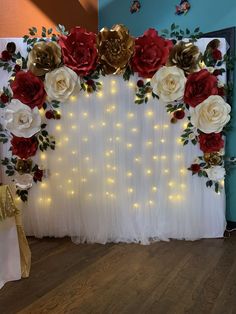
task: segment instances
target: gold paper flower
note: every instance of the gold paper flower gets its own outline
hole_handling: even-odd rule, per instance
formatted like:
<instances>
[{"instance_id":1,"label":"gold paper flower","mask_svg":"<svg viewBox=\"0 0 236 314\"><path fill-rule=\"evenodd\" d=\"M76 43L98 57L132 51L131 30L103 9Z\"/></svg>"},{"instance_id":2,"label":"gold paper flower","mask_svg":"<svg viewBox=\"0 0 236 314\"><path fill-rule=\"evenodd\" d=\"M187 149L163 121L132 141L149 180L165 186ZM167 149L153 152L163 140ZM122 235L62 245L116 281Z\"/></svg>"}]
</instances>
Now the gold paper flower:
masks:
<instances>
[{"instance_id":1,"label":"gold paper flower","mask_svg":"<svg viewBox=\"0 0 236 314\"><path fill-rule=\"evenodd\" d=\"M125 26L121 25L114 25L111 30L104 28L99 32L98 37L99 62L102 68L102 72L105 74L119 74L124 70L128 63L133 53L134 49L134 39L129 35L129 31Z\"/></svg>"},{"instance_id":2,"label":"gold paper flower","mask_svg":"<svg viewBox=\"0 0 236 314\"><path fill-rule=\"evenodd\" d=\"M28 56L28 60L27 65L28 69L35 75L38 76L42 76L54 69L61 63L61 49L59 45L57 43L53 42L39 42L35 44L33 48L30 52Z\"/></svg>"},{"instance_id":3,"label":"gold paper flower","mask_svg":"<svg viewBox=\"0 0 236 314\"><path fill-rule=\"evenodd\" d=\"M213 166L220 165L222 162L222 156L217 152L213 153L204 153L204 159L207 164Z\"/></svg>"},{"instance_id":4,"label":"gold paper flower","mask_svg":"<svg viewBox=\"0 0 236 314\"><path fill-rule=\"evenodd\" d=\"M180 42L177 44L171 49L169 57L167 64L169 66L174 66L174 65L182 69L185 73L187 75L195 71L197 68L200 56L200 53L198 47L191 43Z\"/></svg>"},{"instance_id":5,"label":"gold paper flower","mask_svg":"<svg viewBox=\"0 0 236 314\"><path fill-rule=\"evenodd\" d=\"M26 160L18 159L15 167L16 171L21 174L28 173L30 173L32 168L32 160L30 159Z\"/></svg>"}]
</instances>

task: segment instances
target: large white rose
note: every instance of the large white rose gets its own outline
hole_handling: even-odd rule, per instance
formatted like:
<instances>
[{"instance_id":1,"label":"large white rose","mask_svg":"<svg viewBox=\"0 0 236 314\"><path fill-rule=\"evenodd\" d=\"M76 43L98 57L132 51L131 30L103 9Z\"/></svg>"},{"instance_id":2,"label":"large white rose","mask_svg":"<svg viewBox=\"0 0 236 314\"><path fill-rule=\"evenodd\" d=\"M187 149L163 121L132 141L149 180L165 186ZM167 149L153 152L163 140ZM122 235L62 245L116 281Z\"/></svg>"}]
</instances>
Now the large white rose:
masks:
<instances>
[{"instance_id":1,"label":"large white rose","mask_svg":"<svg viewBox=\"0 0 236 314\"><path fill-rule=\"evenodd\" d=\"M175 66L167 67L168 66L164 66L158 70L155 74L151 80L151 85L153 88L153 92L158 95L161 101L164 102L170 102L181 99L183 97L185 88L186 78L183 70Z\"/></svg>"},{"instance_id":2,"label":"large white rose","mask_svg":"<svg viewBox=\"0 0 236 314\"><path fill-rule=\"evenodd\" d=\"M218 181L224 179L225 175L225 169L223 167L219 166L215 166L213 167L212 167L208 169L206 169L207 174L209 179L213 181Z\"/></svg>"},{"instance_id":3,"label":"large white rose","mask_svg":"<svg viewBox=\"0 0 236 314\"><path fill-rule=\"evenodd\" d=\"M201 103L194 108L191 108L191 123L197 128L203 132L208 134L211 133L217 133L221 132L224 126L229 122L230 118L229 114L231 110L230 105L226 103L222 97L217 95L212 95L214 96L209 96L206 100Z\"/></svg>"},{"instance_id":4,"label":"large white rose","mask_svg":"<svg viewBox=\"0 0 236 314\"><path fill-rule=\"evenodd\" d=\"M65 66L58 68L46 74L45 79L45 84L44 82L45 87L49 100L56 100L60 102L65 102L73 92L76 86L78 86L78 77L76 73L72 70L69 68Z\"/></svg>"},{"instance_id":5,"label":"large white rose","mask_svg":"<svg viewBox=\"0 0 236 314\"><path fill-rule=\"evenodd\" d=\"M22 103L18 99L13 99L9 105L6 108L4 119L4 127L16 136L20 137L29 138L41 130L41 117L38 108L36 107L32 109L28 106Z\"/></svg>"},{"instance_id":6,"label":"large white rose","mask_svg":"<svg viewBox=\"0 0 236 314\"><path fill-rule=\"evenodd\" d=\"M33 176L30 174L16 174L14 178L15 184L17 188L22 190L26 190L31 188L33 183Z\"/></svg>"}]
</instances>

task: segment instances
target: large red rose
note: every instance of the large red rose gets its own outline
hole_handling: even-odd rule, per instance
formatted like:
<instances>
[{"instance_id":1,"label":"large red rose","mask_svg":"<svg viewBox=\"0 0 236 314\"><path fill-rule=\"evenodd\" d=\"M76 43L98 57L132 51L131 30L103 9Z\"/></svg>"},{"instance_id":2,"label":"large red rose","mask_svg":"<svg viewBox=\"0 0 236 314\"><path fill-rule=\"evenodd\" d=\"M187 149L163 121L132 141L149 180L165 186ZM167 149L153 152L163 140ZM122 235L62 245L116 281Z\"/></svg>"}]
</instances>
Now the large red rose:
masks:
<instances>
[{"instance_id":1,"label":"large red rose","mask_svg":"<svg viewBox=\"0 0 236 314\"><path fill-rule=\"evenodd\" d=\"M221 133L208 133L210 134L201 133L198 138L199 144L200 144L200 148L204 153L208 153L217 152L224 147L224 141Z\"/></svg>"},{"instance_id":2,"label":"large red rose","mask_svg":"<svg viewBox=\"0 0 236 314\"><path fill-rule=\"evenodd\" d=\"M133 56L131 60L131 66L134 72L137 72L140 77L147 78L151 78L160 67L166 64L169 54L170 49L172 48L173 44L170 40L167 40L162 37L160 37L155 29L148 29L143 36L136 38L135 43L135 51Z\"/></svg>"},{"instance_id":3,"label":"large red rose","mask_svg":"<svg viewBox=\"0 0 236 314\"><path fill-rule=\"evenodd\" d=\"M218 95L217 78L208 71L205 69L196 72L189 75L186 83L184 97L184 102L192 107L195 107L209 97L209 96L214 95Z\"/></svg>"},{"instance_id":4,"label":"large red rose","mask_svg":"<svg viewBox=\"0 0 236 314\"><path fill-rule=\"evenodd\" d=\"M58 43L61 46L64 64L70 68L80 76L85 76L87 75L96 68L96 64L98 55L97 48L97 41L95 33L86 31L84 28L79 27L75 27L70 30L69 36L61 36Z\"/></svg>"},{"instance_id":5,"label":"large red rose","mask_svg":"<svg viewBox=\"0 0 236 314\"><path fill-rule=\"evenodd\" d=\"M11 84L11 86L13 93L13 98L15 98L19 100L23 103L27 105L32 108L36 107L41 108L44 102L46 97L46 93L44 89L44 85L42 81L37 77L30 72L18 71L20 72L17 72L14 80Z\"/></svg>"},{"instance_id":6,"label":"large red rose","mask_svg":"<svg viewBox=\"0 0 236 314\"><path fill-rule=\"evenodd\" d=\"M21 158L22 159L27 159L30 157L35 155L38 148L38 142L36 138L34 137L30 138L26 138L13 136L13 137L11 140L12 150L12 154Z\"/></svg>"}]
</instances>

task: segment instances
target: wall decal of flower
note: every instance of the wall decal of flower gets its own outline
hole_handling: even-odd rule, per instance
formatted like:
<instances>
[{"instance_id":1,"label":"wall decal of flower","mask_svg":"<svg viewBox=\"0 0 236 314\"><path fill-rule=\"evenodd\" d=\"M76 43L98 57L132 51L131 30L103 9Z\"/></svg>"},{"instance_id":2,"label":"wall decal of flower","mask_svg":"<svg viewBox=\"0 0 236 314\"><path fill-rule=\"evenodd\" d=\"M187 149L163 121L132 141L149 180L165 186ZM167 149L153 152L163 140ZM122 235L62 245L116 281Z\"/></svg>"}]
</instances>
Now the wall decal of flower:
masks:
<instances>
[{"instance_id":1,"label":"wall decal of flower","mask_svg":"<svg viewBox=\"0 0 236 314\"><path fill-rule=\"evenodd\" d=\"M141 5L140 1L132 1L132 3L130 7L130 13L132 14L137 12L141 9Z\"/></svg>"},{"instance_id":2,"label":"wall decal of flower","mask_svg":"<svg viewBox=\"0 0 236 314\"><path fill-rule=\"evenodd\" d=\"M187 14L191 7L191 6L188 0L181 0L179 5L176 5L176 10L175 14L180 15L185 14L183 15Z\"/></svg>"}]
</instances>

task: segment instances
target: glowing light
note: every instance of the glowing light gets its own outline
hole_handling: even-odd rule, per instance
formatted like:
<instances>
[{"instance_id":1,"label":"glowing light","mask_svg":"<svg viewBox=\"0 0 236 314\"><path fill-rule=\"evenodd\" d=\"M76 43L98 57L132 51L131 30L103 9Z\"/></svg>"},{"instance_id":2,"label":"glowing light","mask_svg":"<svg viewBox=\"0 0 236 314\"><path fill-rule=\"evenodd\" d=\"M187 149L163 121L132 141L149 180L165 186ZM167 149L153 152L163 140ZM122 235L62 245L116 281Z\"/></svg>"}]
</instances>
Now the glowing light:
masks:
<instances>
[{"instance_id":1,"label":"glowing light","mask_svg":"<svg viewBox=\"0 0 236 314\"><path fill-rule=\"evenodd\" d=\"M134 117L134 113L130 112L127 114L128 118L133 118Z\"/></svg>"},{"instance_id":2,"label":"glowing light","mask_svg":"<svg viewBox=\"0 0 236 314\"><path fill-rule=\"evenodd\" d=\"M183 128L186 129L188 125L189 124L185 122L183 125Z\"/></svg>"},{"instance_id":3,"label":"glowing light","mask_svg":"<svg viewBox=\"0 0 236 314\"><path fill-rule=\"evenodd\" d=\"M149 169L147 169L146 172L147 175L151 175L152 173L153 172Z\"/></svg>"},{"instance_id":4,"label":"glowing light","mask_svg":"<svg viewBox=\"0 0 236 314\"><path fill-rule=\"evenodd\" d=\"M164 124L163 127L165 128L169 128L169 125L168 124Z\"/></svg>"},{"instance_id":5,"label":"glowing light","mask_svg":"<svg viewBox=\"0 0 236 314\"><path fill-rule=\"evenodd\" d=\"M155 186L153 186L152 189L153 192L156 192L157 191L157 187Z\"/></svg>"},{"instance_id":6,"label":"glowing light","mask_svg":"<svg viewBox=\"0 0 236 314\"><path fill-rule=\"evenodd\" d=\"M134 203L133 206L135 208L139 208L139 204L138 203Z\"/></svg>"},{"instance_id":7,"label":"glowing light","mask_svg":"<svg viewBox=\"0 0 236 314\"><path fill-rule=\"evenodd\" d=\"M110 163L109 165L108 163L106 166L107 169L110 169L111 167Z\"/></svg>"},{"instance_id":8,"label":"glowing light","mask_svg":"<svg viewBox=\"0 0 236 314\"><path fill-rule=\"evenodd\" d=\"M95 127L92 123L90 126L91 129L94 129Z\"/></svg>"},{"instance_id":9,"label":"glowing light","mask_svg":"<svg viewBox=\"0 0 236 314\"><path fill-rule=\"evenodd\" d=\"M77 168L72 168L72 172L77 172Z\"/></svg>"},{"instance_id":10,"label":"glowing light","mask_svg":"<svg viewBox=\"0 0 236 314\"><path fill-rule=\"evenodd\" d=\"M72 151L72 155L75 155L76 153L76 151Z\"/></svg>"},{"instance_id":11,"label":"glowing light","mask_svg":"<svg viewBox=\"0 0 236 314\"><path fill-rule=\"evenodd\" d=\"M170 195L168 196L169 200L173 200L173 195Z\"/></svg>"},{"instance_id":12,"label":"glowing light","mask_svg":"<svg viewBox=\"0 0 236 314\"><path fill-rule=\"evenodd\" d=\"M171 180L168 184L169 187L173 187L174 186L174 182L172 181Z\"/></svg>"},{"instance_id":13,"label":"glowing light","mask_svg":"<svg viewBox=\"0 0 236 314\"><path fill-rule=\"evenodd\" d=\"M169 169L164 169L164 173L167 174L169 173Z\"/></svg>"},{"instance_id":14,"label":"glowing light","mask_svg":"<svg viewBox=\"0 0 236 314\"><path fill-rule=\"evenodd\" d=\"M58 176L61 175L57 172L53 174L56 176Z\"/></svg>"},{"instance_id":15,"label":"glowing light","mask_svg":"<svg viewBox=\"0 0 236 314\"><path fill-rule=\"evenodd\" d=\"M147 141L146 144L148 146L152 146L153 142L151 141Z\"/></svg>"},{"instance_id":16,"label":"glowing light","mask_svg":"<svg viewBox=\"0 0 236 314\"><path fill-rule=\"evenodd\" d=\"M153 116L153 111L147 111L146 114L146 116L151 117Z\"/></svg>"},{"instance_id":17,"label":"glowing light","mask_svg":"<svg viewBox=\"0 0 236 314\"><path fill-rule=\"evenodd\" d=\"M88 138L86 137L85 137L81 140L84 142L88 142Z\"/></svg>"},{"instance_id":18,"label":"glowing light","mask_svg":"<svg viewBox=\"0 0 236 314\"><path fill-rule=\"evenodd\" d=\"M186 174L186 170L187 169L183 168L181 169L180 170L180 174L182 175Z\"/></svg>"},{"instance_id":19,"label":"glowing light","mask_svg":"<svg viewBox=\"0 0 236 314\"><path fill-rule=\"evenodd\" d=\"M67 115L69 115L69 117L73 117L75 115L71 112Z\"/></svg>"},{"instance_id":20,"label":"glowing light","mask_svg":"<svg viewBox=\"0 0 236 314\"><path fill-rule=\"evenodd\" d=\"M107 178L107 183L112 184L116 183L114 182L116 181L112 178Z\"/></svg>"},{"instance_id":21,"label":"glowing light","mask_svg":"<svg viewBox=\"0 0 236 314\"><path fill-rule=\"evenodd\" d=\"M116 83L115 79L114 81L113 79L111 82L112 85L115 85Z\"/></svg>"},{"instance_id":22,"label":"glowing light","mask_svg":"<svg viewBox=\"0 0 236 314\"><path fill-rule=\"evenodd\" d=\"M71 181L73 180L69 179L67 181L69 184L73 182Z\"/></svg>"},{"instance_id":23,"label":"glowing light","mask_svg":"<svg viewBox=\"0 0 236 314\"><path fill-rule=\"evenodd\" d=\"M115 167L112 167L112 170L115 171L117 170L117 167L113 166Z\"/></svg>"},{"instance_id":24,"label":"glowing light","mask_svg":"<svg viewBox=\"0 0 236 314\"><path fill-rule=\"evenodd\" d=\"M57 131L61 131L62 127L61 129L61 125L57 125L55 128Z\"/></svg>"},{"instance_id":25,"label":"glowing light","mask_svg":"<svg viewBox=\"0 0 236 314\"><path fill-rule=\"evenodd\" d=\"M86 178L82 178L81 181L82 183L86 183L87 181L87 179Z\"/></svg>"},{"instance_id":26,"label":"glowing light","mask_svg":"<svg viewBox=\"0 0 236 314\"><path fill-rule=\"evenodd\" d=\"M129 82L128 85L130 87L134 87L134 83L133 82Z\"/></svg>"},{"instance_id":27,"label":"glowing light","mask_svg":"<svg viewBox=\"0 0 236 314\"><path fill-rule=\"evenodd\" d=\"M138 157L137 157L133 160L136 162L140 162L140 158Z\"/></svg>"},{"instance_id":28,"label":"glowing light","mask_svg":"<svg viewBox=\"0 0 236 314\"><path fill-rule=\"evenodd\" d=\"M181 159L181 155L176 155L176 159Z\"/></svg>"},{"instance_id":29,"label":"glowing light","mask_svg":"<svg viewBox=\"0 0 236 314\"><path fill-rule=\"evenodd\" d=\"M72 125L72 127L70 127L74 130L78 128L77 127L76 125Z\"/></svg>"},{"instance_id":30,"label":"glowing light","mask_svg":"<svg viewBox=\"0 0 236 314\"><path fill-rule=\"evenodd\" d=\"M132 176L132 172L127 172L127 176L130 177Z\"/></svg>"},{"instance_id":31,"label":"glowing light","mask_svg":"<svg viewBox=\"0 0 236 314\"><path fill-rule=\"evenodd\" d=\"M68 139L70 138L66 137L64 138L65 142L68 142L70 140Z\"/></svg>"},{"instance_id":32,"label":"glowing light","mask_svg":"<svg viewBox=\"0 0 236 314\"><path fill-rule=\"evenodd\" d=\"M70 99L73 103L74 102L77 100L77 97L72 95L71 97L70 95Z\"/></svg>"},{"instance_id":33,"label":"glowing light","mask_svg":"<svg viewBox=\"0 0 236 314\"><path fill-rule=\"evenodd\" d=\"M72 189L70 192L71 195L74 195L75 193L74 189L73 191Z\"/></svg>"},{"instance_id":34,"label":"glowing light","mask_svg":"<svg viewBox=\"0 0 236 314\"><path fill-rule=\"evenodd\" d=\"M165 143L165 139L162 138L160 141L161 143Z\"/></svg>"},{"instance_id":35,"label":"glowing light","mask_svg":"<svg viewBox=\"0 0 236 314\"><path fill-rule=\"evenodd\" d=\"M127 148L132 148L133 146L133 144L129 143L127 143Z\"/></svg>"},{"instance_id":36,"label":"glowing light","mask_svg":"<svg viewBox=\"0 0 236 314\"><path fill-rule=\"evenodd\" d=\"M45 188L47 187L47 184L43 182L44 183L41 183L40 187L44 189Z\"/></svg>"},{"instance_id":37,"label":"glowing light","mask_svg":"<svg viewBox=\"0 0 236 314\"><path fill-rule=\"evenodd\" d=\"M112 88L111 91L112 94L114 94L118 91L114 88Z\"/></svg>"},{"instance_id":38,"label":"glowing light","mask_svg":"<svg viewBox=\"0 0 236 314\"><path fill-rule=\"evenodd\" d=\"M153 205L155 203L151 200L150 199L148 203L150 204L148 205Z\"/></svg>"},{"instance_id":39,"label":"glowing light","mask_svg":"<svg viewBox=\"0 0 236 314\"><path fill-rule=\"evenodd\" d=\"M59 156L58 161L62 161L62 158L60 157Z\"/></svg>"},{"instance_id":40,"label":"glowing light","mask_svg":"<svg viewBox=\"0 0 236 314\"><path fill-rule=\"evenodd\" d=\"M122 124L120 123L116 123L116 127L119 128L123 127L122 126Z\"/></svg>"},{"instance_id":41,"label":"glowing light","mask_svg":"<svg viewBox=\"0 0 236 314\"><path fill-rule=\"evenodd\" d=\"M89 161L90 159L88 156L84 158L86 160L84 161Z\"/></svg>"},{"instance_id":42,"label":"glowing light","mask_svg":"<svg viewBox=\"0 0 236 314\"><path fill-rule=\"evenodd\" d=\"M99 98L103 97L103 93L102 92L98 92L97 95Z\"/></svg>"},{"instance_id":43,"label":"glowing light","mask_svg":"<svg viewBox=\"0 0 236 314\"><path fill-rule=\"evenodd\" d=\"M53 200L51 198L47 198L47 202L49 203Z\"/></svg>"},{"instance_id":44,"label":"glowing light","mask_svg":"<svg viewBox=\"0 0 236 314\"><path fill-rule=\"evenodd\" d=\"M184 184L182 184L180 185L182 189L186 188L186 185Z\"/></svg>"},{"instance_id":45,"label":"glowing light","mask_svg":"<svg viewBox=\"0 0 236 314\"><path fill-rule=\"evenodd\" d=\"M133 191L133 188L128 188L128 193L133 193L134 189Z\"/></svg>"},{"instance_id":46,"label":"glowing light","mask_svg":"<svg viewBox=\"0 0 236 314\"><path fill-rule=\"evenodd\" d=\"M90 198L92 198L93 194L92 196L92 193L89 193L88 196Z\"/></svg>"},{"instance_id":47,"label":"glowing light","mask_svg":"<svg viewBox=\"0 0 236 314\"><path fill-rule=\"evenodd\" d=\"M102 122L101 124L103 127L106 126L106 122Z\"/></svg>"},{"instance_id":48,"label":"glowing light","mask_svg":"<svg viewBox=\"0 0 236 314\"><path fill-rule=\"evenodd\" d=\"M42 159L40 160L46 160L46 154L41 154L40 158Z\"/></svg>"},{"instance_id":49,"label":"glowing light","mask_svg":"<svg viewBox=\"0 0 236 314\"><path fill-rule=\"evenodd\" d=\"M153 160L158 160L158 156L156 155L154 155L153 158Z\"/></svg>"},{"instance_id":50,"label":"glowing light","mask_svg":"<svg viewBox=\"0 0 236 314\"><path fill-rule=\"evenodd\" d=\"M118 142L121 140L120 137L116 137L115 140Z\"/></svg>"},{"instance_id":51,"label":"glowing light","mask_svg":"<svg viewBox=\"0 0 236 314\"><path fill-rule=\"evenodd\" d=\"M91 173L94 173L94 169L90 168L92 169L89 169L90 174Z\"/></svg>"},{"instance_id":52,"label":"glowing light","mask_svg":"<svg viewBox=\"0 0 236 314\"><path fill-rule=\"evenodd\" d=\"M88 117L88 112L83 112L82 116L83 114L83 117L86 117L84 118Z\"/></svg>"},{"instance_id":53,"label":"glowing light","mask_svg":"<svg viewBox=\"0 0 236 314\"><path fill-rule=\"evenodd\" d=\"M182 142L181 138L177 138L176 141L178 144L182 144Z\"/></svg>"},{"instance_id":54,"label":"glowing light","mask_svg":"<svg viewBox=\"0 0 236 314\"><path fill-rule=\"evenodd\" d=\"M154 125L154 129L157 130L161 127L158 125Z\"/></svg>"},{"instance_id":55,"label":"glowing light","mask_svg":"<svg viewBox=\"0 0 236 314\"><path fill-rule=\"evenodd\" d=\"M134 133L138 131L138 129L137 128L133 128L130 130Z\"/></svg>"}]
</instances>

